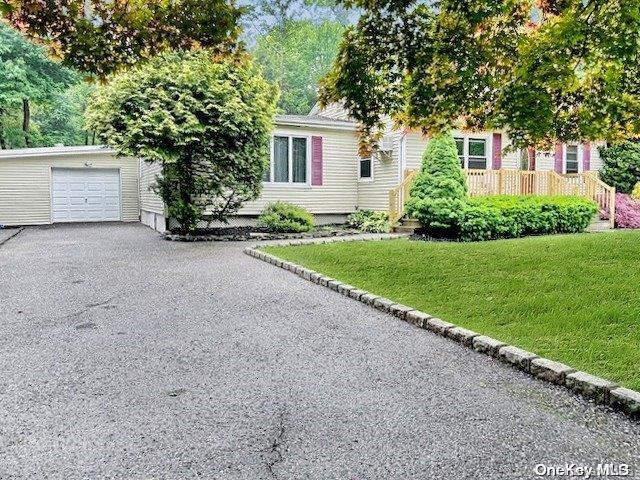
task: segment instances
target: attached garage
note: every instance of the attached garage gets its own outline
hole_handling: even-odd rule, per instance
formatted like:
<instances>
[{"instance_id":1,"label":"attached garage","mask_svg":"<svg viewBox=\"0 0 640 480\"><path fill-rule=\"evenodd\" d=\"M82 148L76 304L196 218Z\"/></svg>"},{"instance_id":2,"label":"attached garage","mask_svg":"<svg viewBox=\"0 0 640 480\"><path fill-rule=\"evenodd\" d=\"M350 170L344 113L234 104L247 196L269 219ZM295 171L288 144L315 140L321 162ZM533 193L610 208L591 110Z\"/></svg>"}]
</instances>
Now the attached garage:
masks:
<instances>
[{"instance_id":1,"label":"attached garage","mask_svg":"<svg viewBox=\"0 0 640 480\"><path fill-rule=\"evenodd\" d=\"M0 151L0 224L9 226L20 225L36 225L73 222L139 221L138 160L129 158L115 158L113 151L100 147L57 147L55 148L12 150Z\"/></svg>"}]
</instances>

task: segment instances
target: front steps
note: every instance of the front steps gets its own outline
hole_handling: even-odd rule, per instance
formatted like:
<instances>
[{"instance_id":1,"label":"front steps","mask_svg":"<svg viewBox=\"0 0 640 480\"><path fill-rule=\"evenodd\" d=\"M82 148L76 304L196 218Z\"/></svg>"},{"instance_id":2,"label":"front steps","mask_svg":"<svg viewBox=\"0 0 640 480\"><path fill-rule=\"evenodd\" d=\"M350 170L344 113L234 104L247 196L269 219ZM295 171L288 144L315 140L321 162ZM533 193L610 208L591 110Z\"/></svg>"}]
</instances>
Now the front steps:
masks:
<instances>
[{"instance_id":1,"label":"front steps","mask_svg":"<svg viewBox=\"0 0 640 480\"><path fill-rule=\"evenodd\" d=\"M416 229L420 228L420 224L416 219L404 217L399 221L397 226L393 228L393 233L404 233L413 234Z\"/></svg>"},{"instance_id":2,"label":"front steps","mask_svg":"<svg viewBox=\"0 0 640 480\"><path fill-rule=\"evenodd\" d=\"M604 220L596 219L587 227L586 231L590 233L606 232L612 230L611 225L609 220Z\"/></svg>"}]
</instances>

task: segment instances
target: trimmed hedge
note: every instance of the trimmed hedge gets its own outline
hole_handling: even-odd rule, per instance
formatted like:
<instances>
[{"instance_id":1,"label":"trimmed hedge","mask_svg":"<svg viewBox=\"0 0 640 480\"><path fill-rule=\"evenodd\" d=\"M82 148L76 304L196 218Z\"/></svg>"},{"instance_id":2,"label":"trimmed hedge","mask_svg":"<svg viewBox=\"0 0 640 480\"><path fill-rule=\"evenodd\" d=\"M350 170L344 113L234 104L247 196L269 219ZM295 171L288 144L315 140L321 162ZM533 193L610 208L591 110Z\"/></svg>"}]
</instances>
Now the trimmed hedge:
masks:
<instances>
[{"instance_id":1,"label":"trimmed hedge","mask_svg":"<svg viewBox=\"0 0 640 480\"><path fill-rule=\"evenodd\" d=\"M478 241L505 238L514 238L529 235L536 235L560 233L575 233L583 231L591 222L598 209L595 203L585 198L564 196L489 196L485 197L475 197L468 200L459 217L459 236L462 241Z\"/></svg>"},{"instance_id":2,"label":"trimmed hedge","mask_svg":"<svg viewBox=\"0 0 640 480\"><path fill-rule=\"evenodd\" d=\"M268 204L263 210L258 220L258 224L267 228L272 232L281 233L295 233L308 232L314 228L314 218L312 214L302 207L287 202L277 201Z\"/></svg>"}]
</instances>

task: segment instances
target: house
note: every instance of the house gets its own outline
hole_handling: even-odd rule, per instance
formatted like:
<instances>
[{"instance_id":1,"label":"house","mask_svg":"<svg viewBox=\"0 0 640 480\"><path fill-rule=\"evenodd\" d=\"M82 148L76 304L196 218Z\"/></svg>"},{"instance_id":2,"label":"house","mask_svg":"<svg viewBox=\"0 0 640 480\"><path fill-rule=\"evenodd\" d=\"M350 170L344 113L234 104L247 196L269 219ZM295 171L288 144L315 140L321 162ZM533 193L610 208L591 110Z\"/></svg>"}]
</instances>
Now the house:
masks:
<instances>
[{"instance_id":1,"label":"house","mask_svg":"<svg viewBox=\"0 0 640 480\"><path fill-rule=\"evenodd\" d=\"M316 105L308 115L282 115L277 117L271 143L270 167L264 178L263 192L259 199L247 203L230 221L231 226L253 225L267 203L278 200L286 201L305 207L315 215L318 224L340 223L356 209L387 210L390 204L390 193L402 183L407 173L419 169L427 140L418 132L387 129L380 144L379 151L370 158L359 158L357 126L339 104L333 104L322 110ZM162 231L171 226L163 201L150 189L161 166L130 158L116 158L113 151L102 147L55 147L51 148L0 151L0 225L35 225L62 222L101 221L140 221L157 230ZM510 145L508 135L498 132L463 133L454 131L462 166L475 171L514 170L523 168L523 154L504 148ZM598 170L602 164L596 148L588 144L558 145L555 152L537 152L535 170L556 172L563 175Z\"/></svg>"}]
</instances>

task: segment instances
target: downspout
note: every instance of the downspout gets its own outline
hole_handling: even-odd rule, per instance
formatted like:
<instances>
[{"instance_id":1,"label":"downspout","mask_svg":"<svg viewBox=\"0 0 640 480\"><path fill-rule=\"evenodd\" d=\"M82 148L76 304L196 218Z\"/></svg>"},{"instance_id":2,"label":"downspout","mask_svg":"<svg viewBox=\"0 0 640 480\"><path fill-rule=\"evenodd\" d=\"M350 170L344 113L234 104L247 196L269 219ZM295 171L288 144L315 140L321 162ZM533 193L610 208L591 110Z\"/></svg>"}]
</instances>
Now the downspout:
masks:
<instances>
[{"instance_id":1,"label":"downspout","mask_svg":"<svg viewBox=\"0 0 640 480\"><path fill-rule=\"evenodd\" d=\"M399 147L398 160L399 164L398 169L398 184L402 183L404 179L405 162L406 154L406 139L407 131L403 129L402 135L400 139Z\"/></svg>"}]
</instances>

